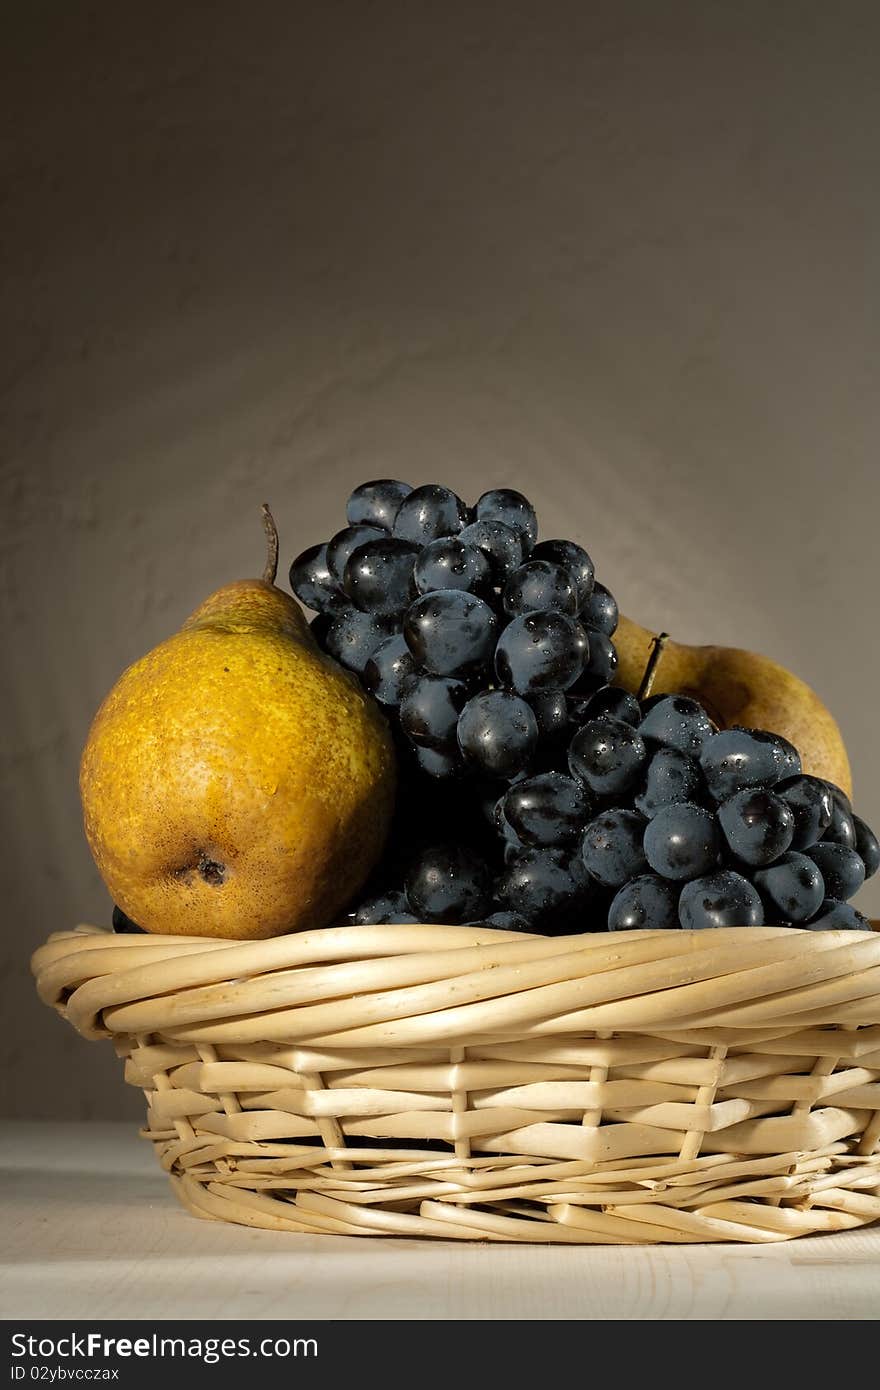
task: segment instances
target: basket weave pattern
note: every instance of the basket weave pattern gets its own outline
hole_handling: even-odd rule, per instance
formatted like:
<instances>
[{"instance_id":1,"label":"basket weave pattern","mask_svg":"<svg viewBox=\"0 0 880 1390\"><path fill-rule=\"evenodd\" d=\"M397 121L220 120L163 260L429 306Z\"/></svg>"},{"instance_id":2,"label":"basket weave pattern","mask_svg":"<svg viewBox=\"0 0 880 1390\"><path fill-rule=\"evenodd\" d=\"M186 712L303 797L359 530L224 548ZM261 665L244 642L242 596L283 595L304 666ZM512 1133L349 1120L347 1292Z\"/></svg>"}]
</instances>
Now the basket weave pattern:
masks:
<instances>
[{"instance_id":1,"label":"basket weave pattern","mask_svg":"<svg viewBox=\"0 0 880 1390\"><path fill-rule=\"evenodd\" d=\"M86 1037L113 1037L129 1082L144 1089L148 1103L147 1133L183 1204L196 1215L277 1230L564 1243L765 1242L863 1225L880 1219L880 934L763 928L533 937L477 928L385 926L329 929L253 943L157 936L114 936L91 927L54 935L33 957L39 993Z\"/></svg>"}]
</instances>

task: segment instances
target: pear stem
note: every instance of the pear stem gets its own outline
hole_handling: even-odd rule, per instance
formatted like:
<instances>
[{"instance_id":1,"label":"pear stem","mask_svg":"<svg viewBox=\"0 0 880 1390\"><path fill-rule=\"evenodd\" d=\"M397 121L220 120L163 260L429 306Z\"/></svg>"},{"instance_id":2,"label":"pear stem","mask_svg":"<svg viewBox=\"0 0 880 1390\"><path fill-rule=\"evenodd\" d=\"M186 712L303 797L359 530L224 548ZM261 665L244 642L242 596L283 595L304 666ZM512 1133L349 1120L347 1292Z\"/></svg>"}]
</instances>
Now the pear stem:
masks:
<instances>
[{"instance_id":1,"label":"pear stem","mask_svg":"<svg viewBox=\"0 0 880 1390\"><path fill-rule=\"evenodd\" d=\"M662 632L653 639L651 646L651 652L638 690L637 697L640 702L646 699L650 696L659 663L664 649L669 639L669 633Z\"/></svg>"},{"instance_id":2,"label":"pear stem","mask_svg":"<svg viewBox=\"0 0 880 1390\"><path fill-rule=\"evenodd\" d=\"M277 575L279 554L279 539L277 527L268 504L263 502L261 509L267 544L267 558L262 577L263 582L274 586Z\"/></svg>"}]
</instances>

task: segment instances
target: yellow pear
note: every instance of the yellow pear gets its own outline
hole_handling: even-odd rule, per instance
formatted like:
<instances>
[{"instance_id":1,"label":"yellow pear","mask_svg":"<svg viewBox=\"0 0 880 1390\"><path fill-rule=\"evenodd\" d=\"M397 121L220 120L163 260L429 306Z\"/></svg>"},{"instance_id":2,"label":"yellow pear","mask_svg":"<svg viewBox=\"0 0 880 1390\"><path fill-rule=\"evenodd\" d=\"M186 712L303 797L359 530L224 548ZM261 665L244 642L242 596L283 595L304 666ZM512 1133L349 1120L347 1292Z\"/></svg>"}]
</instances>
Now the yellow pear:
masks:
<instances>
[{"instance_id":1,"label":"yellow pear","mask_svg":"<svg viewBox=\"0 0 880 1390\"><path fill-rule=\"evenodd\" d=\"M699 700L719 727L742 726L769 730L788 739L800 752L804 772L833 782L850 796L852 789L851 768L838 724L816 694L804 681L770 659L742 649L719 646L689 646L667 638L660 649L651 686L653 694L680 693ZM622 616L614 638L619 662L615 683L637 694L657 635Z\"/></svg>"},{"instance_id":2,"label":"yellow pear","mask_svg":"<svg viewBox=\"0 0 880 1390\"><path fill-rule=\"evenodd\" d=\"M232 583L211 595L175 634L125 671L96 714L82 757L80 783L86 838L111 896L129 917L149 932L257 939L328 924L358 891L382 850L393 806L396 767L390 732L381 712L351 676L318 649L298 604L275 586L278 539L268 508L264 508L270 555L263 578Z\"/></svg>"}]
</instances>

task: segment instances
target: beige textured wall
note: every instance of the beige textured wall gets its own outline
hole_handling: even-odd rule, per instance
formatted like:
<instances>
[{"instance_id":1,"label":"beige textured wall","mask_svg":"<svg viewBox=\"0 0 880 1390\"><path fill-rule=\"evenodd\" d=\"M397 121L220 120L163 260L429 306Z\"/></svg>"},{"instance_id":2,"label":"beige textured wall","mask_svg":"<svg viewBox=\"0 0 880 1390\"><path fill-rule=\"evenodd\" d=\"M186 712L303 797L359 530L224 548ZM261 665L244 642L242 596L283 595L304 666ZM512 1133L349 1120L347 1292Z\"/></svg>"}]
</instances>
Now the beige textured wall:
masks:
<instances>
[{"instance_id":1,"label":"beige textured wall","mask_svg":"<svg viewBox=\"0 0 880 1390\"><path fill-rule=\"evenodd\" d=\"M210 589L262 566L258 503L272 500L287 557L337 528L349 486L372 475L448 481L468 495L507 482L535 496L545 532L582 539L628 613L689 639L729 642L768 652L812 682L839 716L855 765L859 804L880 823L880 745L876 739L878 439L878 7L871 3L627 3L464 5L272 4L210 5L36 4L16 7L0 85L3 181L2 572L5 672L2 722L4 1081L10 1111L40 1115L138 1115L141 1102L121 1086L110 1048L86 1045L33 1001L25 958L48 931L109 913L79 829L75 767L92 712L122 667L168 633ZM880 914L876 879L861 904Z\"/></svg>"}]
</instances>

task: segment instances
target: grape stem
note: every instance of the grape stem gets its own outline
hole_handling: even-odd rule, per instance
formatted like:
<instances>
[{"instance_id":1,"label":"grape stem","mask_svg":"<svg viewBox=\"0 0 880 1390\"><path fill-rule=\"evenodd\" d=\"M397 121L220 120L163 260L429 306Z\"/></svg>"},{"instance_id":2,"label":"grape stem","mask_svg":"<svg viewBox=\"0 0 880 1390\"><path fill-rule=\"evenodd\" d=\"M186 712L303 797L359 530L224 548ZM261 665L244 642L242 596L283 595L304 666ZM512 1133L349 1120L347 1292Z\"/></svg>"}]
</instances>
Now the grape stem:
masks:
<instances>
[{"instance_id":1,"label":"grape stem","mask_svg":"<svg viewBox=\"0 0 880 1390\"><path fill-rule=\"evenodd\" d=\"M279 540L278 531L268 503L263 503L261 508L264 528L267 544L267 558L262 577L263 582L274 586L277 575L279 554Z\"/></svg>"},{"instance_id":2,"label":"grape stem","mask_svg":"<svg viewBox=\"0 0 880 1390\"><path fill-rule=\"evenodd\" d=\"M647 699L651 693L659 664L663 651L669 639L669 633L662 632L653 639L651 646L651 652L637 694L637 698L640 702Z\"/></svg>"}]
</instances>

